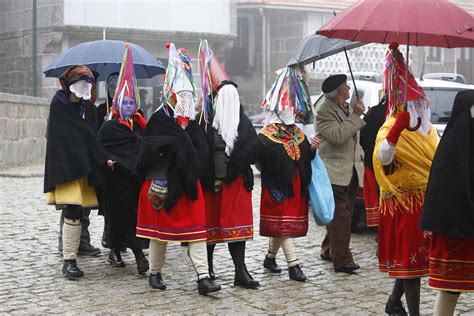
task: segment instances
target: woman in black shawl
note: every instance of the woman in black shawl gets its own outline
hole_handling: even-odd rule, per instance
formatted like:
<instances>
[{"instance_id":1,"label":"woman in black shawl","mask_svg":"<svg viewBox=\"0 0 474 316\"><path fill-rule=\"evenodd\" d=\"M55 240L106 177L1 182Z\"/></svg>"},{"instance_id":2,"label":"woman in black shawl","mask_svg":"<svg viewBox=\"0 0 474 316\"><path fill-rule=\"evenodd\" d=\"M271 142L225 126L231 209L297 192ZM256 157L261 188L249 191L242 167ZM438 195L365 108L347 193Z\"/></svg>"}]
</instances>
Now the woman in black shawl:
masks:
<instances>
[{"instance_id":1,"label":"woman in black shawl","mask_svg":"<svg viewBox=\"0 0 474 316\"><path fill-rule=\"evenodd\" d=\"M116 100L116 104L112 108L112 118L104 122L99 132L99 139L105 149L113 158L117 162L114 170L110 170L105 173L106 184L102 204L105 221L104 231L105 243L110 250L109 261L114 267L124 267L120 252L124 248L131 248L135 257L138 273L143 274L148 270L149 264L142 250L148 247L148 240L136 237L135 232L137 217L138 199L140 187L140 180L135 170L141 145L143 131L146 126L146 122L143 116L138 112L134 96L129 96L130 90L125 90L125 96Z\"/></svg>"},{"instance_id":2,"label":"woman in black shawl","mask_svg":"<svg viewBox=\"0 0 474 316\"><path fill-rule=\"evenodd\" d=\"M145 179L141 187L137 225L137 236L150 239L150 249L149 253L150 267L149 283L152 288L165 290L166 286L162 281L161 270L164 265L167 245L169 241L180 242L188 242L188 253L198 277L198 292L202 295L221 290L221 286L210 280L206 252L206 226L204 200L200 180L205 169L208 158L208 148L202 132L195 118L194 87L192 80L190 57L184 49L176 50L174 44L170 44L170 53L164 88L165 104L151 116L144 133L142 148L137 169Z\"/></svg>"},{"instance_id":3,"label":"woman in black shawl","mask_svg":"<svg viewBox=\"0 0 474 316\"><path fill-rule=\"evenodd\" d=\"M422 229L433 232L430 252L429 287L440 290L435 305L435 315L453 315L460 292L467 291L474 291L474 89L458 93L455 99L451 116L440 142L432 164L421 224Z\"/></svg>"},{"instance_id":4,"label":"woman in black shawl","mask_svg":"<svg viewBox=\"0 0 474 316\"><path fill-rule=\"evenodd\" d=\"M92 72L86 66L72 66L59 78L62 89L57 91L51 102L47 128L47 143L45 163L44 191L47 195L48 204L56 205L56 208L65 210L65 218L63 226L63 254L64 262L62 271L66 277L72 279L84 276L84 272L77 267L76 257L80 241L81 227L81 220L84 208L91 208L99 206L94 188L103 184L103 178L99 169L106 164L113 169L114 161L110 160L96 136L97 124L95 109L94 105L90 102L94 80Z\"/></svg>"},{"instance_id":5,"label":"woman in black shawl","mask_svg":"<svg viewBox=\"0 0 474 316\"><path fill-rule=\"evenodd\" d=\"M209 162L203 185L206 210L206 219L208 239L207 243L209 270L210 277L215 278L213 267L213 255L216 243L226 242L234 264L235 270L234 285L246 288L256 288L260 285L249 273L245 264L245 254L246 240L253 238L253 218L252 203L253 173L248 158L249 151L257 136L254 128L240 105L238 92L234 83L226 80L218 86L215 101L215 111L207 124L203 119L202 125L209 148Z\"/></svg>"}]
</instances>

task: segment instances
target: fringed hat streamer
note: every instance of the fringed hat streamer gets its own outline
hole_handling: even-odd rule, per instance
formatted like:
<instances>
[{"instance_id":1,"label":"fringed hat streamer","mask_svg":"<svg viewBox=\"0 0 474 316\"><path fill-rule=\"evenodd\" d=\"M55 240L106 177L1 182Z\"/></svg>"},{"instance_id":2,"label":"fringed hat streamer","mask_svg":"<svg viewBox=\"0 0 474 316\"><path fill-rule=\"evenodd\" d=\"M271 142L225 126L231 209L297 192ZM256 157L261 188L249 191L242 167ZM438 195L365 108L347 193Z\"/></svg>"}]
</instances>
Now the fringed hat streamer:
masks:
<instances>
[{"instance_id":1,"label":"fringed hat streamer","mask_svg":"<svg viewBox=\"0 0 474 316\"><path fill-rule=\"evenodd\" d=\"M388 101L386 117L388 117L394 113L404 110L403 106L405 102L408 102L416 100L427 100L422 89L416 81L410 69L408 69L408 82L407 97L405 97L405 86L407 81L406 76L406 64L403 56L398 48L398 42L390 44L386 54L385 68L383 74L383 93L388 96Z\"/></svg>"},{"instance_id":2,"label":"fringed hat streamer","mask_svg":"<svg viewBox=\"0 0 474 316\"><path fill-rule=\"evenodd\" d=\"M280 112L286 110L291 110L295 114L300 113L307 114L311 114L311 106L310 97L305 88L301 72L295 67L288 67L277 71L277 77L274 83L267 93L265 98L262 103L262 108L266 111L271 111Z\"/></svg>"}]
</instances>

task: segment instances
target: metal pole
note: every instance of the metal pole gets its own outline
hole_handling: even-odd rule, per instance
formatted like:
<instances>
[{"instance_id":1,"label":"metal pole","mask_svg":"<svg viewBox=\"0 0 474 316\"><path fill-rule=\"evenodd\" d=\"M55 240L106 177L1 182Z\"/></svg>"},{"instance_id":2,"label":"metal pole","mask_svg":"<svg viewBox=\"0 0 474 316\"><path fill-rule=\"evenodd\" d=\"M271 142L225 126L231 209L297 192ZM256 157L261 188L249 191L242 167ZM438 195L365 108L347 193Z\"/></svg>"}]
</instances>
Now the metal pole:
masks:
<instances>
[{"instance_id":1,"label":"metal pole","mask_svg":"<svg viewBox=\"0 0 474 316\"><path fill-rule=\"evenodd\" d=\"M344 46L344 51L348 65L352 81L354 86L354 90L357 98L357 101L359 101L359 96L358 92L354 78L353 74L347 53L346 49Z\"/></svg>"},{"instance_id":2,"label":"metal pole","mask_svg":"<svg viewBox=\"0 0 474 316\"><path fill-rule=\"evenodd\" d=\"M266 86L267 76L267 59L266 52L267 54L266 27L266 16L265 16L263 8L259 8L259 11L262 18L262 62L263 66L262 67L262 74L263 86L262 84L263 90L263 98L261 99L265 98L267 90Z\"/></svg>"},{"instance_id":3,"label":"metal pole","mask_svg":"<svg viewBox=\"0 0 474 316\"><path fill-rule=\"evenodd\" d=\"M33 92L33 96L37 96L37 2L36 0L32 0L32 78Z\"/></svg>"}]
</instances>

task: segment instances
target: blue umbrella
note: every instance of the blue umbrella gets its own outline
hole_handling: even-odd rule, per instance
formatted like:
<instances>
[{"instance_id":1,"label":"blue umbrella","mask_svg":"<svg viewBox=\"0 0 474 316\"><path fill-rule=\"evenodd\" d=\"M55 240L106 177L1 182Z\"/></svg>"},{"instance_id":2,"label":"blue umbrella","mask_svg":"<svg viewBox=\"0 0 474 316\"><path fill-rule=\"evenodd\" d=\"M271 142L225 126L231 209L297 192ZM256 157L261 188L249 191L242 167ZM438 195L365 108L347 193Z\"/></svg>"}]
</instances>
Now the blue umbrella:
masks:
<instances>
[{"instance_id":1,"label":"blue umbrella","mask_svg":"<svg viewBox=\"0 0 474 316\"><path fill-rule=\"evenodd\" d=\"M107 79L108 75L115 72L119 72L125 51L125 46L126 42L114 40L98 40L96 41L86 42L75 46L60 54L44 71L45 77L60 77L70 66L77 65L84 65L88 67L99 74L98 80L102 81ZM132 52L135 74L138 79L143 78L151 78L156 75L165 73L165 69L161 62L145 49L138 45L129 43L132 48Z\"/></svg>"}]
</instances>

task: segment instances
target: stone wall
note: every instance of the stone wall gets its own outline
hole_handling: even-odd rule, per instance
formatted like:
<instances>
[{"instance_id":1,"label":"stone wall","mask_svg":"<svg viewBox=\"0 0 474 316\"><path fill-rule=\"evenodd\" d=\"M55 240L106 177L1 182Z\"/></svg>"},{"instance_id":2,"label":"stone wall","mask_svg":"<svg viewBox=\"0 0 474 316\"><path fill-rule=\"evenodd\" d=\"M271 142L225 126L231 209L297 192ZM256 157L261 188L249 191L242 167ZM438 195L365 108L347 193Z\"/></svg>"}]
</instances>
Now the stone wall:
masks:
<instances>
[{"instance_id":1,"label":"stone wall","mask_svg":"<svg viewBox=\"0 0 474 316\"><path fill-rule=\"evenodd\" d=\"M46 142L46 129L50 100L44 98L40 98L0 93L0 170L14 166L36 162L43 161L45 156Z\"/></svg>"}]
</instances>

